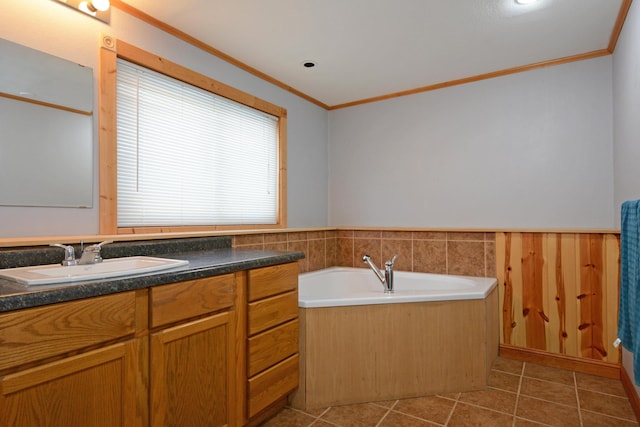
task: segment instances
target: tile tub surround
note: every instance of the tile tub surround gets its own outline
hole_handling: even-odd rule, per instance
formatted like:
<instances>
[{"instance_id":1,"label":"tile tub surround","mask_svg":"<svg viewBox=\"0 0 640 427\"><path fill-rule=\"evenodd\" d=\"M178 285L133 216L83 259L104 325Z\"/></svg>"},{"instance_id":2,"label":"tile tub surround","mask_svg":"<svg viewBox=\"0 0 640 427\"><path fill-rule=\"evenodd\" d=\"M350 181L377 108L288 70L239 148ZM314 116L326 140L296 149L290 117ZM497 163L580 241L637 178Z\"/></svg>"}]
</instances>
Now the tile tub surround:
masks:
<instances>
[{"instance_id":1,"label":"tile tub surround","mask_svg":"<svg viewBox=\"0 0 640 427\"><path fill-rule=\"evenodd\" d=\"M233 247L243 248L303 251L306 255L305 259L299 261L300 273L314 271L334 266L362 267L361 257L367 252L380 267L388 259L397 254L396 268L399 270L421 272L488 277L496 277L495 246L495 232L419 231L363 230L338 229L333 230L246 234L233 236Z\"/></svg>"},{"instance_id":2,"label":"tile tub surround","mask_svg":"<svg viewBox=\"0 0 640 427\"><path fill-rule=\"evenodd\" d=\"M475 232L425 231L382 231L338 230L338 266L360 267L362 263L362 255L369 254L378 266L383 265L385 261L397 254L396 269L401 270L444 274L495 277L495 233Z\"/></svg>"},{"instance_id":3,"label":"tile tub surround","mask_svg":"<svg viewBox=\"0 0 640 427\"><path fill-rule=\"evenodd\" d=\"M586 374L503 358L498 358L493 365L489 377L489 387L484 390L360 404L325 407L303 410L286 408L265 423L262 427L345 427L360 426L383 427L419 427L438 426L457 427L482 426L486 427L539 426L578 427L639 426L620 381Z\"/></svg>"}]
</instances>

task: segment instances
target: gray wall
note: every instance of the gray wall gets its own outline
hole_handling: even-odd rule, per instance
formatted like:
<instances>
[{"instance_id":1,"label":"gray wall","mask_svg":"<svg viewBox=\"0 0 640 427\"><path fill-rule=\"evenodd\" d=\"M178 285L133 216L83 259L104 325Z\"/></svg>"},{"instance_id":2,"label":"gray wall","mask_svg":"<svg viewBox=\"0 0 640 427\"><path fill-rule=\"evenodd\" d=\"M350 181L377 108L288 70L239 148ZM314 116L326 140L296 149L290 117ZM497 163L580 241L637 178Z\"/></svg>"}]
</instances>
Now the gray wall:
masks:
<instances>
[{"instance_id":1,"label":"gray wall","mask_svg":"<svg viewBox=\"0 0 640 427\"><path fill-rule=\"evenodd\" d=\"M210 76L215 79L288 109L288 215L290 227L324 226L328 224L327 163L328 115L327 111L235 67L113 8L111 24L106 25L54 1L28 0L0 0L0 37L94 68L94 111L97 111L99 40L102 32ZM98 160L97 115L94 125L94 207L89 209L14 207L0 206L0 238L7 237L98 234ZM16 177L17 186L21 177Z\"/></svg>"},{"instance_id":2,"label":"gray wall","mask_svg":"<svg viewBox=\"0 0 640 427\"><path fill-rule=\"evenodd\" d=\"M640 6L637 2L633 2L626 20L613 57L613 88L614 102L613 106L614 140L614 198L616 210L616 226L620 226L620 206L625 200L640 199L640 57L638 53L640 46Z\"/></svg>"},{"instance_id":3,"label":"gray wall","mask_svg":"<svg viewBox=\"0 0 640 427\"><path fill-rule=\"evenodd\" d=\"M329 221L331 225L488 228L604 228L613 226L613 196L611 56L535 70L395 99L330 112L329 173Z\"/></svg>"},{"instance_id":4,"label":"gray wall","mask_svg":"<svg viewBox=\"0 0 640 427\"><path fill-rule=\"evenodd\" d=\"M113 8L111 26L89 18L54 2L0 0L0 36L94 68L97 76L99 35L102 31L289 109L288 181L289 227L340 225L431 227L461 227L592 228L613 227L616 221L616 206L626 188L624 174L632 173L630 148L616 151L616 191L614 204L614 180L611 56L537 70L376 103L328 112L176 39ZM98 232L97 165L97 122L94 139L95 184L94 209L0 207L0 237L78 234L93 234ZM618 67L633 72L624 63ZM622 53L615 60L622 63Z\"/></svg>"},{"instance_id":5,"label":"gray wall","mask_svg":"<svg viewBox=\"0 0 640 427\"><path fill-rule=\"evenodd\" d=\"M640 199L640 57L638 53L640 46L640 5L636 0L631 6L613 57L613 88L614 102L613 106L614 126L614 196L616 212L616 226L620 227L620 206L625 200ZM634 377L632 353L623 348L623 365L630 377ZM640 395L640 387L636 386L636 392Z\"/></svg>"}]
</instances>

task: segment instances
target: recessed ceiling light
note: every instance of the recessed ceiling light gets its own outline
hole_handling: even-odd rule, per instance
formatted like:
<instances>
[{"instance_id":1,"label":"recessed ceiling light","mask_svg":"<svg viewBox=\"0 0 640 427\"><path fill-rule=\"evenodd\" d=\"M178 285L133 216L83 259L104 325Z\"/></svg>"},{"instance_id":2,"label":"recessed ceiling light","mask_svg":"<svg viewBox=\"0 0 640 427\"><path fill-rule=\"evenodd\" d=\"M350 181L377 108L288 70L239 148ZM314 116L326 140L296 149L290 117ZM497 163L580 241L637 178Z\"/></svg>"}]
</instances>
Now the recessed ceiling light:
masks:
<instances>
[{"instance_id":1,"label":"recessed ceiling light","mask_svg":"<svg viewBox=\"0 0 640 427\"><path fill-rule=\"evenodd\" d=\"M310 60L306 60L302 62L302 66L306 68L313 68L318 64L314 61Z\"/></svg>"},{"instance_id":2,"label":"recessed ceiling light","mask_svg":"<svg viewBox=\"0 0 640 427\"><path fill-rule=\"evenodd\" d=\"M526 5L534 3L539 0L515 0L515 2L522 5Z\"/></svg>"}]
</instances>

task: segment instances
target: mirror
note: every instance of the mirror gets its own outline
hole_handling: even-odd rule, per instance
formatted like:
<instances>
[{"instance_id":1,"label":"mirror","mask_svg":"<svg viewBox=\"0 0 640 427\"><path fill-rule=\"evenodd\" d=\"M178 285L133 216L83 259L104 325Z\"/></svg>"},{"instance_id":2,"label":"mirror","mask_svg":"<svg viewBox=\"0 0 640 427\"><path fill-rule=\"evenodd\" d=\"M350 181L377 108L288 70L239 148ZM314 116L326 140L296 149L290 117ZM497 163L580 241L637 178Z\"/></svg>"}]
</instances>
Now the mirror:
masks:
<instances>
[{"instance_id":1,"label":"mirror","mask_svg":"<svg viewBox=\"0 0 640 427\"><path fill-rule=\"evenodd\" d=\"M69 207L92 207L93 200L93 70L89 68L0 38L0 139L0 205L14 206Z\"/></svg>"}]
</instances>

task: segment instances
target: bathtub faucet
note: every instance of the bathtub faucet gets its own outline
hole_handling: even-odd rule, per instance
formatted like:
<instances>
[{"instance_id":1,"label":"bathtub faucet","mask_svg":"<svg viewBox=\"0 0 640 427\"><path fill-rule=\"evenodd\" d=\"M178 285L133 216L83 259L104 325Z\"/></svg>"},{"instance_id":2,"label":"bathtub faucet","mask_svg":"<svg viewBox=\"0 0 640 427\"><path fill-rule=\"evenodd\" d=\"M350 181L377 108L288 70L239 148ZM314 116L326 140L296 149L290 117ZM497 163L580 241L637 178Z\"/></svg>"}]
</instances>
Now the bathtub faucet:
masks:
<instances>
[{"instance_id":1,"label":"bathtub faucet","mask_svg":"<svg viewBox=\"0 0 640 427\"><path fill-rule=\"evenodd\" d=\"M395 254L392 259L385 262L384 274L371 259L370 256L365 254L363 257L363 262L367 263L376 275L382 284L384 288L384 293L393 293L393 267L397 257Z\"/></svg>"}]
</instances>

